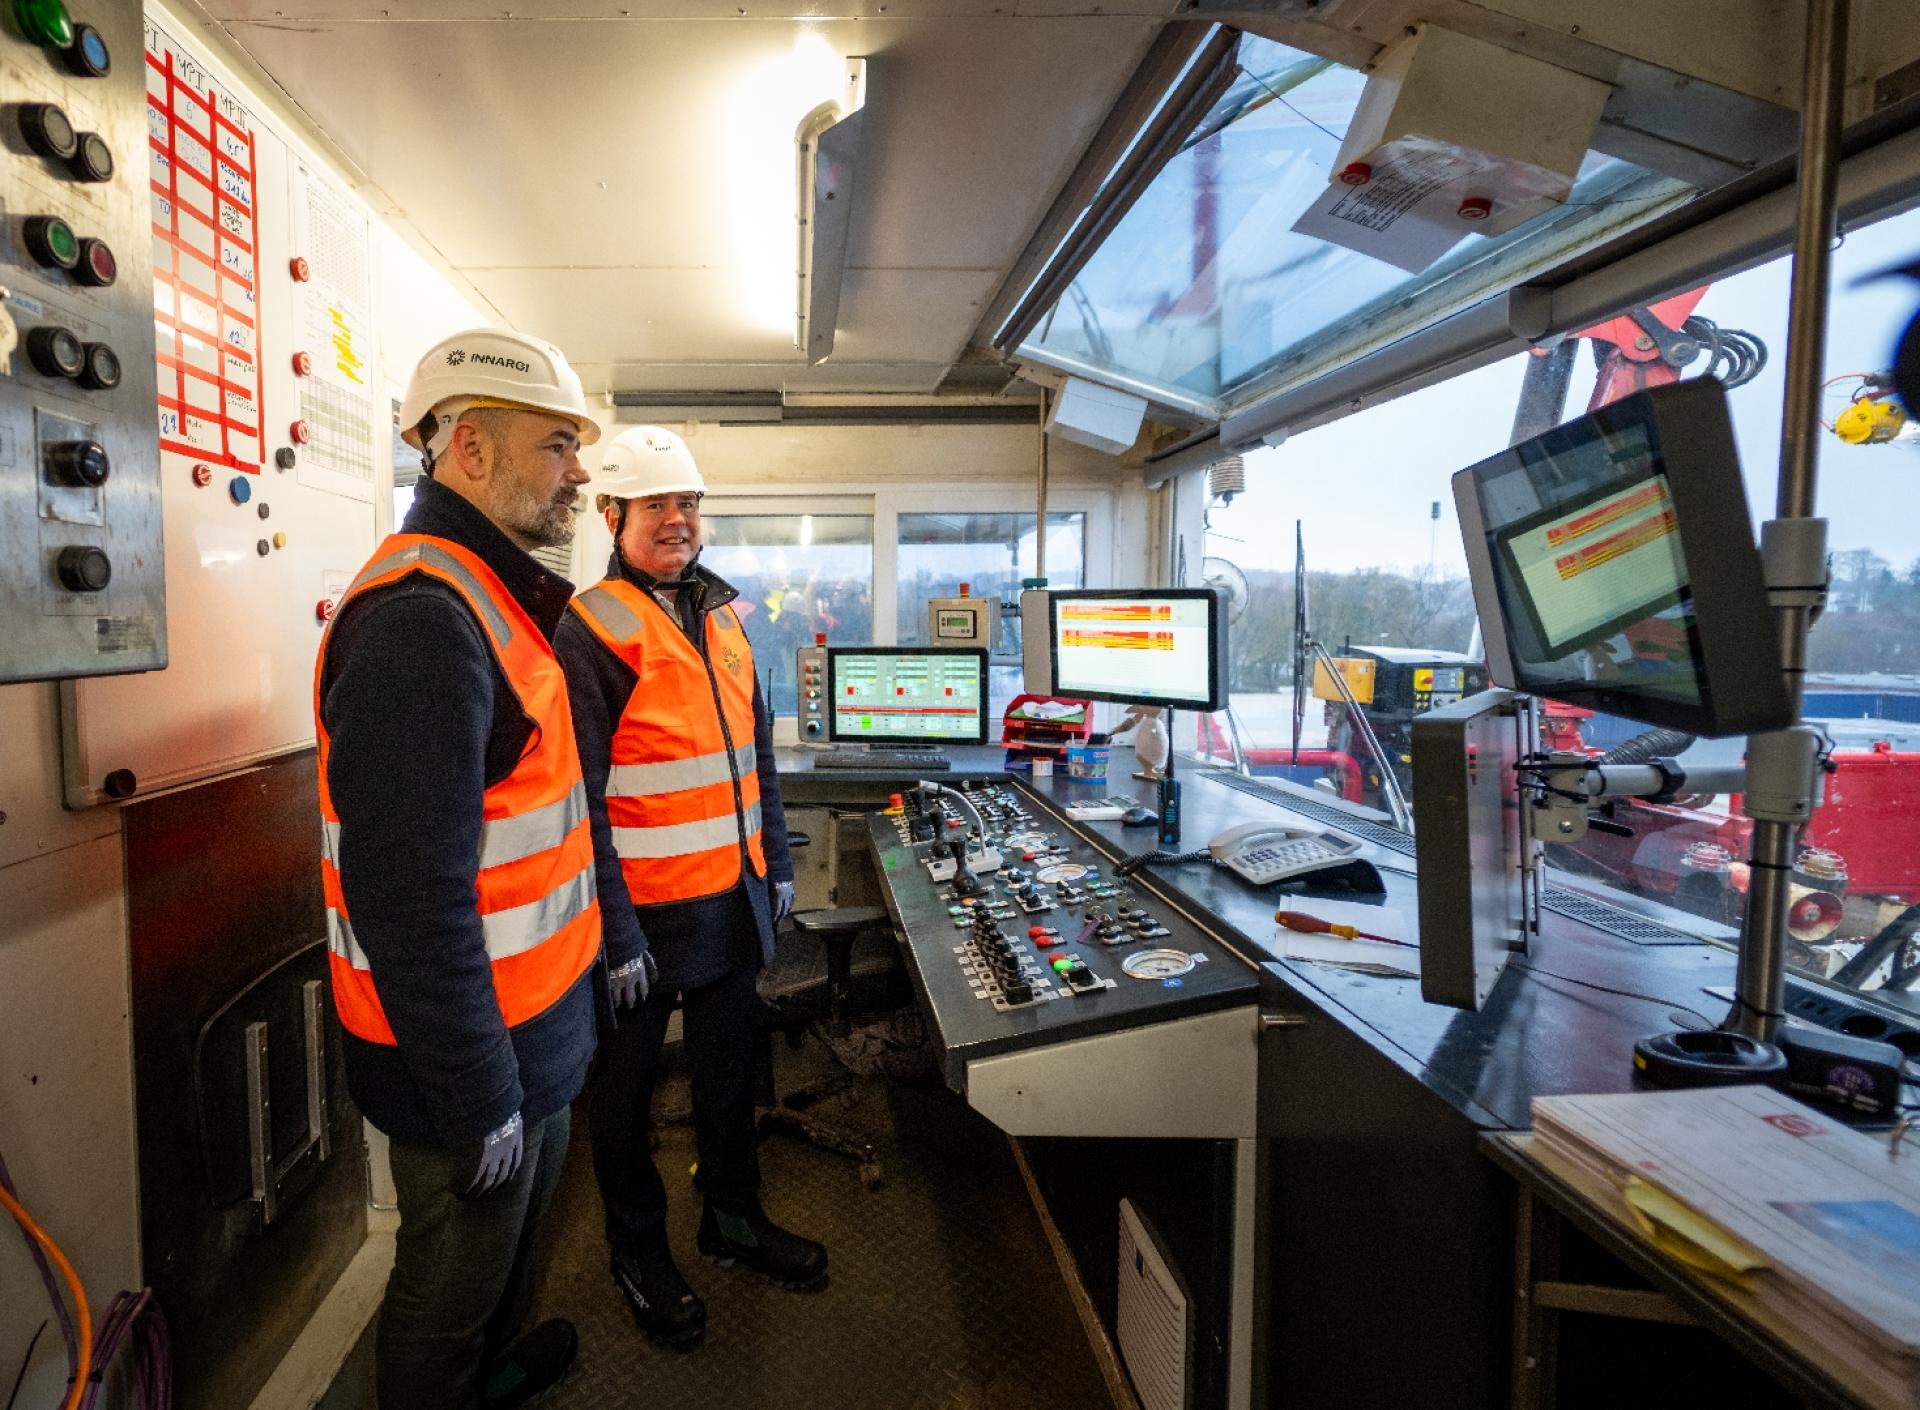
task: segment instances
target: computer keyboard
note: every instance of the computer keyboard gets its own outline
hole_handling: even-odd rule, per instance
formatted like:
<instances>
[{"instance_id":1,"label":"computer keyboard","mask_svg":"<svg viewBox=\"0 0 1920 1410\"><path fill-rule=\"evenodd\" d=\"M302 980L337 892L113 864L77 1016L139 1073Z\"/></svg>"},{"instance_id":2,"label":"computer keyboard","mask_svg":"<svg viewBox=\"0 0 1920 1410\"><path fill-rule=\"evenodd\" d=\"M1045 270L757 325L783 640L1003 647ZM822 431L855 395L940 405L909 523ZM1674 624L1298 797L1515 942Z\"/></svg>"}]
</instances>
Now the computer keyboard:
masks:
<instances>
[{"instance_id":1,"label":"computer keyboard","mask_svg":"<svg viewBox=\"0 0 1920 1410\"><path fill-rule=\"evenodd\" d=\"M813 755L813 767L817 769L856 769L879 772L936 772L949 770L952 764L948 757L935 751L835 749Z\"/></svg>"}]
</instances>

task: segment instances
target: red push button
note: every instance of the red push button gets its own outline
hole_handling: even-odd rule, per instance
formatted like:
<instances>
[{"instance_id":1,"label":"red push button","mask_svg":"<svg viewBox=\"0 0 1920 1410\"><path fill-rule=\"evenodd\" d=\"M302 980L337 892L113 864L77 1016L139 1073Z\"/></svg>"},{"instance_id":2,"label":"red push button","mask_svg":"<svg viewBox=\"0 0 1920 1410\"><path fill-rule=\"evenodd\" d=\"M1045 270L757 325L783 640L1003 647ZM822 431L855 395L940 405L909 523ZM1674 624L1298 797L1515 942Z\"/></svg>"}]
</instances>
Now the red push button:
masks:
<instances>
[{"instance_id":1,"label":"red push button","mask_svg":"<svg viewBox=\"0 0 1920 1410\"><path fill-rule=\"evenodd\" d=\"M82 284L94 287L110 287L117 280L117 259L108 245L102 240L90 237L80 241L80 259L74 270L74 277Z\"/></svg>"}]
</instances>

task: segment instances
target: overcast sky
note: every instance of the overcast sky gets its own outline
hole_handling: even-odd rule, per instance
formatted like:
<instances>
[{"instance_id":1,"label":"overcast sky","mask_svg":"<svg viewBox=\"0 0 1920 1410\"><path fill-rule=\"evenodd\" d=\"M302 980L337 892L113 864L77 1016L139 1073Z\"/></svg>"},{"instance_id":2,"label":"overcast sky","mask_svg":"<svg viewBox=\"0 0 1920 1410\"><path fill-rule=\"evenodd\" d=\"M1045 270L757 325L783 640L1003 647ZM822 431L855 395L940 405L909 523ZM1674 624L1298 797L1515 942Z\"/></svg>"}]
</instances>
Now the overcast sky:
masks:
<instances>
[{"instance_id":1,"label":"overcast sky","mask_svg":"<svg viewBox=\"0 0 1920 1410\"><path fill-rule=\"evenodd\" d=\"M1248 455L1248 491L1227 509L1214 509L1209 549L1248 568L1291 569L1293 556L1292 520L1304 519L1308 564L1315 569L1338 571L1373 566L1407 570L1433 557L1449 576L1466 571L1448 483L1449 474L1506 446L1523 371L1523 355ZM1903 570L1920 552L1920 442L1856 448L1821 435L1817 510L1831 521L1830 542L1835 551L1868 546ZM1732 393L1731 401L1750 505L1757 520L1772 515L1777 479L1790 263L1785 259L1713 285L1696 312L1726 326L1758 334L1768 347L1769 363L1757 379ZM1885 368L1904 324L1920 305L1920 284L1899 278L1853 287L1858 276L1920 255L1920 211L1849 234L1837 251L1825 375ZM1591 355L1582 348L1568 402L1569 417L1582 411L1594 383ZM1837 388L1823 403L1828 420L1845 405L1845 388ZM1442 517L1434 535L1429 506L1440 500Z\"/></svg>"}]
</instances>

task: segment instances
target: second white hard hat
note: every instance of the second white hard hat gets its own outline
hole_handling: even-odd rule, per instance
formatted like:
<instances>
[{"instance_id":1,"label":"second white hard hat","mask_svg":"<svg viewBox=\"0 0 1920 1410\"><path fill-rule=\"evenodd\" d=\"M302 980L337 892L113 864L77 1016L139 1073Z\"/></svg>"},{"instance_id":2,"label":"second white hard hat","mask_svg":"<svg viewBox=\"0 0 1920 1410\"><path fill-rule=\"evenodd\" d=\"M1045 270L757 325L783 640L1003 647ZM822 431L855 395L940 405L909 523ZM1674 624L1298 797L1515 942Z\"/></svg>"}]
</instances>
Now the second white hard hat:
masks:
<instances>
[{"instance_id":1,"label":"second white hard hat","mask_svg":"<svg viewBox=\"0 0 1920 1410\"><path fill-rule=\"evenodd\" d=\"M444 433L466 408L491 405L551 412L575 421L582 444L592 444L600 438L601 424L588 412L581 381L559 349L542 339L501 328L477 328L458 333L439 342L425 354L415 368L400 409L401 434L411 446L436 453L444 449ZM420 435L420 422L430 412L437 412L438 425L428 433L435 443L430 446Z\"/></svg>"},{"instance_id":2,"label":"second white hard hat","mask_svg":"<svg viewBox=\"0 0 1920 1410\"><path fill-rule=\"evenodd\" d=\"M594 474L588 492L622 500L690 492L705 494L706 486L692 455L681 436L658 426L637 426L624 430L607 445L600 470Z\"/></svg>"}]
</instances>

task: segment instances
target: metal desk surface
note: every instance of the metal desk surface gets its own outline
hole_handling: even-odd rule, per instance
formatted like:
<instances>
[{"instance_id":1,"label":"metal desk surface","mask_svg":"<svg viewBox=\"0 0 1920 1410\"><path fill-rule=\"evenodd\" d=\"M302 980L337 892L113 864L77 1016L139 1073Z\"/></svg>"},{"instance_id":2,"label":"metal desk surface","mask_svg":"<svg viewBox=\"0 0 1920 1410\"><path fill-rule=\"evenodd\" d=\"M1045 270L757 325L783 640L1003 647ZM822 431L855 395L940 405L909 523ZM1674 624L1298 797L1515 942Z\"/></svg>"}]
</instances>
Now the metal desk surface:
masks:
<instances>
[{"instance_id":1,"label":"metal desk surface","mask_svg":"<svg viewBox=\"0 0 1920 1410\"><path fill-rule=\"evenodd\" d=\"M1531 955L1512 962L1479 1012L1468 1012L1427 1004L1415 979L1381 977L1283 957L1273 912L1277 905L1326 913L1337 898L1341 919L1358 919L1355 898L1296 887L1254 889L1224 869L1202 863L1146 867L1133 884L1183 914L1228 954L1228 963L1208 974L1212 985L1237 955L1250 985L1261 967L1278 980L1281 1010L1320 1016L1339 1024L1483 1129L1527 1129L1534 1095L1631 1090L1631 1047L1643 1035L1717 1018L1724 1004L1703 991L1732 984L1734 955L1709 943L1635 943L1572 918L1549 914ZM1154 787L1122 772L1125 751L1115 751L1113 775L1104 783L970 771L945 778L994 777L1010 781L1060 830L1076 835L1110 860L1157 849L1152 828L1124 828L1116 822L1068 823L1063 809L1074 799L1131 793L1151 806ZM1207 769L1183 773L1183 848L1192 849L1229 827L1287 812L1280 803L1231 788ZM1384 932L1417 939L1417 901L1413 858L1367 841L1365 855L1379 868L1388 888L1377 904ZM944 912L922 915L932 898L921 876L912 888L895 887L883 872L889 903L910 934L950 951L952 930ZM1010 1018L1039 1032L1047 1020L995 1013L1005 1029ZM1593 984L1653 996L1652 1001L1589 987ZM1370 813L1350 811L1363 839ZM953 1035L966 1041L973 1031L963 1023ZM1235 984L1233 1003L1252 992ZM826 770L805 781L823 787ZM1328 827L1311 815L1293 821ZM875 845L894 839L890 824Z\"/></svg>"}]
</instances>

